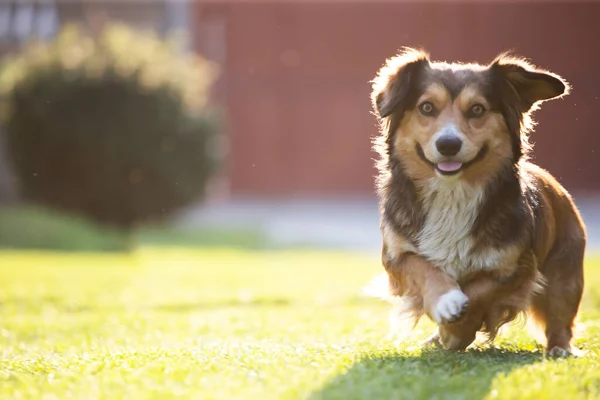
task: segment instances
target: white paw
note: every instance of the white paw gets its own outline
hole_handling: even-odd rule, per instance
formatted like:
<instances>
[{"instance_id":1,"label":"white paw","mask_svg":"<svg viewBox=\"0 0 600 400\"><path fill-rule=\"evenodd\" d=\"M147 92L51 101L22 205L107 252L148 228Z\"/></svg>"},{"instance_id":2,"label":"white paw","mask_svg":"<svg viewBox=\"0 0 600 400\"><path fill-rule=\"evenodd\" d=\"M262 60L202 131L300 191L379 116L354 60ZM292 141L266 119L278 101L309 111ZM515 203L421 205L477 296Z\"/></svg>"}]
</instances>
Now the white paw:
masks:
<instances>
[{"instance_id":1,"label":"white paw","mask_svg":"<svg viewBox=\"0 0 600 400\"><path fill-rule=\"evenodd\" d=\"M466 310L468 303L468 298L461 290L455 289L446 293L440 297L436 306L433 312L433 317L436 323L440 324L452 322L458 319Z\"/></svg>"}]
</instances>

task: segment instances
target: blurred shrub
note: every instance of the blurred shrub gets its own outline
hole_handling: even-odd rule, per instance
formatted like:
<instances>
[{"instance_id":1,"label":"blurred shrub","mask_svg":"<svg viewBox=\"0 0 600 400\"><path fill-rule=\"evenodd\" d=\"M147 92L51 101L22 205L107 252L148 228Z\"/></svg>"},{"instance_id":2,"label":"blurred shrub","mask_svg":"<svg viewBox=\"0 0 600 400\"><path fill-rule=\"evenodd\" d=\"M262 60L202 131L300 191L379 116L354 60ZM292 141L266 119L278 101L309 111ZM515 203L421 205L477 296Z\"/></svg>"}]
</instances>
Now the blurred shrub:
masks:
<instances>
[{"instance_id":1,"label":"blurred shrub","mask_svg":"<svg viewBox=\"0 0 600 400\"><path fill-rule=\"evenodd\" d=\"M208 92L216 76L214 67L199 56L179 54L169 42L135 32L123 26L112 25L96 36L85 35L74 27L67 28L50 44L31 44L21 53L7 60L0 71L1 118L7 135L8 148L22 196L26 200L85 215L103 223L129 229L143 221L167 216L176 209L203 198L205 189L221 159L217 119L207 106Z\"/></svg>"}]
</instances>

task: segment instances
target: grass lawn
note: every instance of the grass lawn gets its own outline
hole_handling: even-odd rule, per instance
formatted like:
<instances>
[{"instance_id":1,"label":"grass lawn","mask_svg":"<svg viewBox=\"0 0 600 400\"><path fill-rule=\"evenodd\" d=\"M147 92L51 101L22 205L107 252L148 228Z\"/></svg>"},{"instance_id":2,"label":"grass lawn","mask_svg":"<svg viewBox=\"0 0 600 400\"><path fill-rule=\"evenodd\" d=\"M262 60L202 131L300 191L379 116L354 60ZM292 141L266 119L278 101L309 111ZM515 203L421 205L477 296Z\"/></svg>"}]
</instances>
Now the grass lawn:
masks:
<instances>
[{"instance_id":1,"label":"grass lawn","mask_svg":"<svg viewBox=\"0 0 600 400\"><path fill-rule=\"evenodd\" d=\"M132 256L77 253L0 252L0 399L144 399L169 398L266 400L271 399L485 399L563 399L600 398L600 260L588 259L586 295L581 318L582 328L575 343L587 353L582 358L563 360L544 359L541 349L525 330L514 327L500 336L494 349L474 349L462 354L449 354L433 349L422 350L415 345L433 329L428 320L420 324L415 335L398 347L388 339L388 305L359 295L360 287L381 270L377 256L311 252L274 252L156 248L142 250Z\"/></svg>"}]
</instances>

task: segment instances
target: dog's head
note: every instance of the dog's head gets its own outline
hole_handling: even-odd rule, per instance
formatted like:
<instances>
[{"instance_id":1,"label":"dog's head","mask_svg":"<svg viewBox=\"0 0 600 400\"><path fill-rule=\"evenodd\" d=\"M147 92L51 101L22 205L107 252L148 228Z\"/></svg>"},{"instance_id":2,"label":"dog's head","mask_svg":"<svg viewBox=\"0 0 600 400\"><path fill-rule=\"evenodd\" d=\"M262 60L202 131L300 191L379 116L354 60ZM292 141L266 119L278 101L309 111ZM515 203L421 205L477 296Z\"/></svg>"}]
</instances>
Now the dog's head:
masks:
<instances>
[{"instance_id":1,"label":"dog's head","mask_svg":"<svg viewBox=\"0 0 600 400\"><path fill-rule=\"evenodd\" d=\"M453 64L430 61L428 54L412 49L407 49L402 53L386 62L373 82L372 102L376 114L382 123L383 131L380 152L388 158L399 159L410 176L415 179L459 177L472 180L479 180L509 162L515 163L526 154L529 148L527 135L532 126L529 114L543 101L553 99L568 93L569 84L556 74L536 68L521 59L502 54L488 65L468 64Z\"/></svg>"}]
</instances>

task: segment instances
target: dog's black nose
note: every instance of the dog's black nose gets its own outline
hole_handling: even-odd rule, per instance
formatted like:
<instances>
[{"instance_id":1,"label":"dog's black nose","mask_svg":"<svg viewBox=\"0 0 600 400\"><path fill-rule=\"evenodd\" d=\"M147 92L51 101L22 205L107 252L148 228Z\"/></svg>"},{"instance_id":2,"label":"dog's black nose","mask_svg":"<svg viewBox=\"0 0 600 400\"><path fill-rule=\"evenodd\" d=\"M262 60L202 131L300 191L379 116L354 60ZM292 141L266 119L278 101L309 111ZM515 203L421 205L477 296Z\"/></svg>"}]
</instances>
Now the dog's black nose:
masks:
<instances>
[{"instance_id":1,"label":"dog's black nose","mask_svg":"<svg viewBox=\"0 0 600 400\"><path fill-rule=\"evenodd\" d=\"M462 141L458 137L451 135L446 135L437 139L436 144L437 148L441 155L448 156L453 156L457 154L460 150L462 145Z\"/></svg>"}]
</instances>

